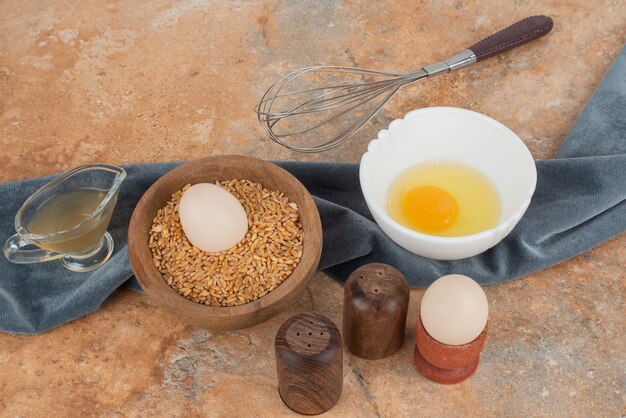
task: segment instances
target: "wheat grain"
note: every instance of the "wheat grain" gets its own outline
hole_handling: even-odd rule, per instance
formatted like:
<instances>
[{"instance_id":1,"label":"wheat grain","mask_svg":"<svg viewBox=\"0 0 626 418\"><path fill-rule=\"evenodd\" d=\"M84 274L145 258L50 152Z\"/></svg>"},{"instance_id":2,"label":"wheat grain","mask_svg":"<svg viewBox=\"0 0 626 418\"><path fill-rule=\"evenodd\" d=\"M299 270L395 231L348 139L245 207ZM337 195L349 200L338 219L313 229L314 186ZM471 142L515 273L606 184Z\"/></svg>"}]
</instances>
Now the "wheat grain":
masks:
<instances>
[{"instance_id":1,"label":"wheat grain","mask_svg":"<svg viewBox=\"0 0 626 418\"><path fill-rule=\"evenodd\" d=\"M188 241L181 227L178 212L180 199L190 184L175 193L162 209L158 210L150 230L149 247L153 255L153 263L163 276L164 281L173 289L188 299L209 306L233 306L247 303L264 296L282 283L292 274L300 260L303 250L303 230L300 222L297 204L290 201L282 192L269 190L260 184L246 180L234 179L215 183L234 195L242 204L247 214L249 230L243 240L230 249L217 253L202 252Z\"/></svg>"}]
</instances>

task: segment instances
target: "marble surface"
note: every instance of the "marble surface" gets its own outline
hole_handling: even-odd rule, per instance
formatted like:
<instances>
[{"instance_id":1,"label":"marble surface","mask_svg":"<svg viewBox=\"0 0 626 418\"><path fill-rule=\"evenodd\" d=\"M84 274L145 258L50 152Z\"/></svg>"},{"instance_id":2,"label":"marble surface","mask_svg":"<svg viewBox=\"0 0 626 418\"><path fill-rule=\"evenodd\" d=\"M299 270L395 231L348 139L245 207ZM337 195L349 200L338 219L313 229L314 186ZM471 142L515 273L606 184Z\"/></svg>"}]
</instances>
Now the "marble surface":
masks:
<instances>
[{"instance_id":1,"label":"marble surface","mask_svg":"<svg viewBox=\"0 0 626 418\"><path fill-rule=\"evenodd\" d=\"M0 18L0 182L54 173L91 162L124 163L190 159L206 155L237 153L266 158L356 162L376 132L411 109L437 105L456 106L476 110L503 122L521 136L537 160L551 157L626 39L626 4L623 0L577 1L388 1L161 0L152 2L2 0ZM416 373L412 361L414 322L423 290L412 290L405 346L392 357L372 362L345 353L343 396L328 416L623 416L626 412L626 318L626 236L620 236L563 264L515 281L485 288L491 307L489 334L477 373L463 384L444 386L429 382ZM192 328L154 306L141 294L120 290L97 312L40 336L0 335L0 416L291 416L278 396L272 339L281 323L293 313L316 310L341 325L341 285L319 272L305 295L287 311L263 325L234 332L214 332ZM344 64L404 72L446 57L496 30L528 15L544 13L554 18L555 26L549 37L467 69L405 88L371 123L347 144L324 154L296 155L264 139L252 109L269 84L290 70L312 64Z\"/></svg>"}]
</instances>

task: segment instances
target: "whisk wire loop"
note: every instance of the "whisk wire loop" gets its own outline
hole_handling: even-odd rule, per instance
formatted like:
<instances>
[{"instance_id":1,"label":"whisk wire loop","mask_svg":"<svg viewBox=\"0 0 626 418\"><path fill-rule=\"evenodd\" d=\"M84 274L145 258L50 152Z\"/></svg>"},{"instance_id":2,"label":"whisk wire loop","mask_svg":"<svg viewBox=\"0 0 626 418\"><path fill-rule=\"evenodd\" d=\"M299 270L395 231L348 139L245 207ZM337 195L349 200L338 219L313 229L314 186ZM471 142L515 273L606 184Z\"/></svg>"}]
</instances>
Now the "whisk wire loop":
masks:
<instances>
[{"instance_id":1,"label":"whisk wire loop","mask_svg":"<svg viewBox=\"0 0 626 418\"><path fill-rule=\"evenodd\" d=\"M349 138L374 116L401 87L428 75L422 70L405 74L359 68L336 66L306 67L291 73L272 85L265 93L256 109L259 121L264 131L272 140L294 151L307 152L318 152L333 148ZM311 133L333 123L337 125L329 140L310 146L293 145L290 140ZM318 78L332 77L353 77L355 80L320 84ZM345 124L339 121L354 112L358 112L358 123ZM300 87L299 83L310 82L309 77L318 85L314 87Z\"/></svg>"}]
</instances>

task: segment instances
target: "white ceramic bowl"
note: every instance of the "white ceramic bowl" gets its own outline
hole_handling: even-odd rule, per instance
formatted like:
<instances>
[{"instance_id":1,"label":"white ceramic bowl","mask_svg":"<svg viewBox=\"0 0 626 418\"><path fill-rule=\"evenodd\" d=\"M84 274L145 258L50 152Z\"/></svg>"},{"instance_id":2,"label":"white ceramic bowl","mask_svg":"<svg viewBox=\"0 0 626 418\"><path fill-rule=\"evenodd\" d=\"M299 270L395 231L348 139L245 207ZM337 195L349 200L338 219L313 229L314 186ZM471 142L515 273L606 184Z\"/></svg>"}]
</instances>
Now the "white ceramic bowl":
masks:
<instances>
[{"instance_id":1,"label":"white ceramic bowl","mask_svg":"<svg viewBox=\"0 0 626 418\"><path fill-rule=\"evenodd\" d=\"M516 225L526 210L535 189L537 176L535 164L531 154L523 142L515 133L499 122L482 114L458 108L432 107L409 112L403 119L394 120L387 129L380 131L377 138L369 143L368 150L362 157L360 167L360 183L367 204L376 222L391 239L404 248L418 255L441 260L461 259L479 254L500 242ZM501 198L501 219L496 227L476 234L459 237L437 237L416 232L403 226L392 220L385 210L386 196L389 186L400 172L418 163L433 160L450 160L469 164L489 177L495 185Z\"/></svg>"}]
</instances>

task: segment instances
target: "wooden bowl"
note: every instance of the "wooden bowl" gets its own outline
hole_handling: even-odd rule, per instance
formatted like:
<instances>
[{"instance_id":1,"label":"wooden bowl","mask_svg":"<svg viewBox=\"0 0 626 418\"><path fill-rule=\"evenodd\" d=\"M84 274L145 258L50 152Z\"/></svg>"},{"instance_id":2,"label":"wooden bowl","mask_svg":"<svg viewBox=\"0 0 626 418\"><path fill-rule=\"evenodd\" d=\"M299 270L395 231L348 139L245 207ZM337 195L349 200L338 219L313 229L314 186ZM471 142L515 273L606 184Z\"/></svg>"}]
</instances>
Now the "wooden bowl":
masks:
<instances>
[{"instance_id":1,"label":"wooden bowl","mask_svg":"<svg viewBox=\"0 0 626 418\"><path fill-rule=\"evenodd\" d=\"M266 321L294 302L306 288L318 265L322 247L322 227L317 207L305 187L290 173L272 163L251 157L231 155L208 157L193 161L173 169L158 180L146 191L133 212L128 231L128 248L131 264L137 279L149 298L157 305L179 318L196 326L214 330L224 330L245 328ZM282 191L289 199L297 204L303 229L303 253L299 263L291 275L281 285L261 298L246 304L230 307L211 307L186 299L168 285L152 261L152 254L148 246L149 234L154 217L175 192L189 183L194 184L204 182L212 183L235 178L257 182L270 189Z\"/></svg>"}]
</instances>

